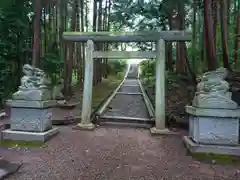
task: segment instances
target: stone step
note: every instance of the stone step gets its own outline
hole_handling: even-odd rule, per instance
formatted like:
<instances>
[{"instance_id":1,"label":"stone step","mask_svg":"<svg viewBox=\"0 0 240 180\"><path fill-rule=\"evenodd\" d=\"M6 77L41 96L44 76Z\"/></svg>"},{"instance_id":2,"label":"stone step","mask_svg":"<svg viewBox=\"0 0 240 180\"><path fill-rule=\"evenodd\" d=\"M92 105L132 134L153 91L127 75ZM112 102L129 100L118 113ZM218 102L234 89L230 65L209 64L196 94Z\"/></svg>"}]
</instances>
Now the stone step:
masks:
<instances>
[{"instance_id":1,"label":"stone step","mask_svg":"<svg viewBox=\"0 0 240 180\"><path fill-rule=\"evenodd\" d=\"M118 127L129 128L144 128L149 129L154 126L151 125L149 124L130 123L122 122L100 122L100 124L98 125L103 126L112 127L116 127L120 128Z\"/></svg>"},{"instance_id":2,"label":"stone step","mask_svg":"<svg viewBox=\"0 0 240 180\"><path fill-rule=\"evenodd\" d=\"M8 176L14 173L20 168L22 164L18 163L13 163L6 160L0 158L0 180L2 180Z\"/></svg>"},{"instance_id":3,"label":"stone step","mask_svg":"<svg viewBox=\"0 0 240 180\"><path fill-rule=\"evenodd\" d=\"M99 123L107 122L118 123L137 124L145 124L152 125L156 122L155 121L148 118L143 118L131 117L115 116L101 116L99 120L101 122Z\"/></svg>"}]
</instances>

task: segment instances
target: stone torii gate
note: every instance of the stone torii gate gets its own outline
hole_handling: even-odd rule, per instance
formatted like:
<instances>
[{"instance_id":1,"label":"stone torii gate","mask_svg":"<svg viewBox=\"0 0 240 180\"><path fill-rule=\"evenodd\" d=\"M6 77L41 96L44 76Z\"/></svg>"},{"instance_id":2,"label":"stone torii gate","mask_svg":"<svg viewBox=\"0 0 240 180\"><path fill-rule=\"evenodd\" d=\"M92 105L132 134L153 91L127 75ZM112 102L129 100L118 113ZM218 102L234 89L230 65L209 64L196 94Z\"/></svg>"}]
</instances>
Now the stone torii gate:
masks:
<instances>
[{"instance_id":1,"label":"stone torii gate","mask_svg":"<svg viewBox=\"0 0 240 180\"><path fill-rule=\"evenodd\" d=\"M85 64L84 88L83 93L83 99L82 108L81 121L78 125L79 128L84 129L94 129L94 125L91 121L92 99L93 65L93 58L102 58L137 59L156 58L156 77L155 112L155 127L151 128L151 133L163 134L167 134L170 132L165 126L165 41L190 41L192 37L191 32L179 31L164 31L156 32L148 31L146 32L130 32L122 33L100 32L63 32L63 39L66 41L83 42L87 42ZM156 51L146 52L148 51L109 51L105 52L99 51L94 51L94 43L96 42L157 42Z\"/></svg>"}]
</instances>

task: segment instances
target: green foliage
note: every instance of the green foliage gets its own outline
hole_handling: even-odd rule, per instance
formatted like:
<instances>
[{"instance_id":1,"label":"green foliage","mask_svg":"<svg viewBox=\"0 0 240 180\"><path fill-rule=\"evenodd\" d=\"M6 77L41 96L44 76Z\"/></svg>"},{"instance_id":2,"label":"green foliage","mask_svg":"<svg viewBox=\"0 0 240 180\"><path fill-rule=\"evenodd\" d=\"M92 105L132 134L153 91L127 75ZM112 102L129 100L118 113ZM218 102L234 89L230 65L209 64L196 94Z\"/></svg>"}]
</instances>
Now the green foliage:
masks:
<instances>
[{"instance_id":1,"label":"green foliage","mask_svg":"<svg viewBox=\"0 0 240 180\"><path fill-rule=\"evenodd\" d=\"M29 28L30 20L29 13L32 12L32 8L28 0L20 0L18 1L1 1L0 4L0 38L0 88L1 86L0 93L0 100L2 103L4 99L9 97L13 91L15 91L18 85L19 85L19 81L21 76L21 68L24 63L28 63L29 55L30 53L29 48L31 44L30 38L31 32ZM8 80L11 79L11 81Z\"/></svg>"},{"instance_id":2,"label":"green foliage","mask_svg":"<svg viewBox=\"0 0 240 180\"><path fill-rule=\"evenodd\" d=\"M157 1L159 0L143 1L113 0L113 13L111 14L111 18L113 29L127 30L134 31L149 31L170 30L170 23L173 29L179 29L179 14L182 14L184 17L184 25L185 29L192 30L194 25L196 29L195 37L193 41L194 45L193 47L189 46L189 43L185 43L188 45L187 50L188 51L189 63L196 74L201 73L205 70L206 62L204 55L203 45L204 35L203 27L204 15L203 17L204 7L203 0L196 1L196 12L193 12L193 2L195 1L185 0L180 1L172 0L165 0ZM234 2L230 2L230 6L228 10L229 21L228 24L228 48L229 62L231 65L234 64L234 45L236 37L235 31L237 14L239 14L239 5L238 0ZM221 33L221 26L219 23L217 30L217 54L220 67L223 63L222 58ZM137 43L136 45L139 49L144 50L152 50L152 43ZM196 21L193 25L193 13L195 13L196 17ZM176 47L174 42L173 45L173 51L176 52ZM173 61L177 58L173 57ZM172 18L175 17L175 20ZM189 57L193 57L192 59Z\"/></svg>"},{"instance_id":3,"label":"green foliage","mask_svg":"<svg viewBox=\"0 0 240 180\"><path fill-rule=\"evenodd\" d=\"M52 84L53 85L57 84L60 78L61 78L60 75L62 72L64 65L64 61L62 57L60 55L52 53L46 53L44 57L41 58L41 67L45 72L47 75L47 76L51 78Z\"/></svg>"},{"instance_id":4,"label":"green foliage","mask_svg":"<svg viewBox=\"0 0 240 180\"><path fill-rule=\"evenodd\" d=\"M126 61L124 60L109 60L108 63L109 69L109 73L111 74L115 74L116 76L119 72L123 72L125 70L126 66Z\"/></svg>"},{"instance_id":5,"label":"green foliage","mask_svg":"<svg viewBox=\"0 0 240 180\"><path fill-rule=\"evenodd\" d=\"M10 1L1 1L0 4L0 50L0 101L1 105L5 99L10 97L13 92L16 91L19 85L22 74L22 66L27 63L31 64L32 54L32 47L33 25L34 14L32 5L32 1L28 0L14 0ZM57 43L50 41L54 38L49 38L49 41L47 45L47 53L42 57L41 64L42 68L46 71L47 75L52 79L53 83L56 83L59 78L63 68L63 61L60 57L59 48ZM42 21L42 28L46 27L48 30L47 34L44 30L44 36L56 36L48 34L50 33L49 27L52 25L49 22ZM44 40L42 43L45 48Z\"/></svg>"},{"instance_id":6,"label":"green foliage","mask_svg":"<svg viewBox=\"0 0 240 180\"><path fill-rule=\"evenodd\" d=\"M142 61L140 64L141 72L141 76L146 77L146 78L155 76L155 61L153 60L145 60L147 61Z\"/></svg>"},{"instance_id":7,"label":"green foliage","mask_svg":"<svg viewBox=\"0 0 240 180\"><path fill-rule=\"evenodd\" d=\"M122 79L124 78L124 72L118 72L117 75L117 79L121 80Z\"/></svg>"}]
</instances>

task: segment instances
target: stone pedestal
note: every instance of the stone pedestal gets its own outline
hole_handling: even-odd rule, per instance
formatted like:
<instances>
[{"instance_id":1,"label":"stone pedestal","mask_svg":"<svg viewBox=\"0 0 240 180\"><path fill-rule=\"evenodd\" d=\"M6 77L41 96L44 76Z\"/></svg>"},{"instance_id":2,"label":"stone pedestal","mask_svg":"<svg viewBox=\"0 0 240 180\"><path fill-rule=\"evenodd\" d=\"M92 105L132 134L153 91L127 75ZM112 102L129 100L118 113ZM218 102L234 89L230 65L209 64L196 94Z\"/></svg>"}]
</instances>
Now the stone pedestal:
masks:
<instances>
[{"instance_id":1,"label":"stone pedestal","mask_svg":"<svg viewBox=\"0 0 240 180\"><path fill-rule=\"evenodd\" d=\"M190 114L189 123L189 135L196 143L222 145L238 145L239 143L239 127L240 109L210 109L198 108L190 106L186 106L186 112Z\"/></svg>"},{"instance_id":2,"label":"stone pedestal","mask_svg":"<svg viewBox=\"0 0 240 180\"><path fill-rule=\"evenodd\" d=\"M199 108L191 106L186 106L186 112L190 115L189 120L189 137L184 137L184 141L191 152L197 152L223 154L240 155L240 148L239 133L240 121L239 123L240 115L240 109L221 109Z\"/></svg>"},{"instance_id":3,"label":"stone pedestal","mask_svg":"<svg viewBox=\"0 0 240 180\"><path fill-rule=\"evenodd\" d=\"M3 139L15 140L32 141L40 141L44 142L45 141L58 132L57 128L52 128L52 118L51 107L55 105L56 101L55 100L41 101L36 101L16 100L9 100L8 102L7 100L7 105L11 107L10 129L3 131L2 134Z\"/></svg>"}]
</instances>

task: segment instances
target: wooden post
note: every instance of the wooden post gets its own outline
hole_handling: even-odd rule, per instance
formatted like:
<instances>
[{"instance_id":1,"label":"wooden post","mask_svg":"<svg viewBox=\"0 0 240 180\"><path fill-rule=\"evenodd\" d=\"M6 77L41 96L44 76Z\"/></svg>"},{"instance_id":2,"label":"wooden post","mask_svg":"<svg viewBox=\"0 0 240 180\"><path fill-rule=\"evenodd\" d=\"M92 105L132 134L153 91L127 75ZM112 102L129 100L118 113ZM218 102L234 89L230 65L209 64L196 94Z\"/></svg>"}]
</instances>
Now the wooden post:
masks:
<instances>
[{"instance_id":1,"label":"wooden post","mask_svg":"<svg viewBox=\"0 0 240 180\"><path fill-rule=\"evenodd\" d=\"M88 40L87 43L86 51L85 66L84 86L83 94L82 111L81 118L81 122L76 126L82 129L90 130L94 129L94 126L91 121L92 103L92 97L93 79L93 58L94 44L92 40Z\"/></svg>"},{"instance_id":2,"label":"wooden post","mask_svg":"<svg viewBox=\"0 0 240 180\"><path fill-rule=\"evenodd\" d=\"M170 132L165 126L165 41L162 39L161 39L157 41L157 48L156 67L156 85L155 92L156 90L155 97L155 127L151 128L151 133L154 134L169 134Z\"/></svg>"}]
</instances>

